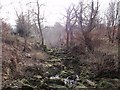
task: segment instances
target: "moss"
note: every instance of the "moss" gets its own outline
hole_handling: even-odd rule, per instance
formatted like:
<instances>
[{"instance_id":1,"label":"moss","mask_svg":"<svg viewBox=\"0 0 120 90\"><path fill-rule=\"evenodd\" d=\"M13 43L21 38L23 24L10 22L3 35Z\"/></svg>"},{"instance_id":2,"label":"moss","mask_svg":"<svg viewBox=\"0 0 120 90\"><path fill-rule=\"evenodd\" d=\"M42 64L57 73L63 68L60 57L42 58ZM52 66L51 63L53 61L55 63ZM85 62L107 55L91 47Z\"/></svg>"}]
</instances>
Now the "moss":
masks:
<instances>
[{"instance_id":1,"label":"moss","mask_svg":"<svg viewBox=\"0 0 120 90\"><path fill-rule=\"evenodd\" d=\"M66 84L60 79L46 79L44 82L44 83L51 84L64 85Z\"/></svg>"},{"instance_id":2,"label":"moss","mask_svg":"<svg viewBox=\"0 0 120 90\"><path fill-rule=\"evenodd\" d=\"M58 85L54 84L50 84L52 85L49 85L50 89L61 90L68 90L66 86Z\"/></svg>"},{"instance_id":3,"label":"moss","mask_svg":"<svg viewBox=\"0 0 120 90\"><path fill-rule=\"evenodd\" d=\"M105 80L101 80L103 81L100 81L98 85L95 87L100 88L114 88L114 85L111 83Z\"/></svg>"},{"instance_id":4,"label":"moss","mask_svg":"<svg viewBox=\"0 0 120 90\"><path fill-rule=\"evenodd\" d=\"M34 90L34 88L32 86L28 85L23 85L21 89L24 90Z\"/></svg>"},{"instance_id":5,"label":"moss","mask_svg":"<svg viewBox=\"0 0 120 90\"><path fill-rule=\"evenodd\" d=\"M19 82L26 84L29 84L29 81L27 79L23 79Z\"/></svg>"},{"instance_id":6,"label":"moss","mask_svg":"<svg viewBox=\"0 0 120 90\"><path fill-rule=\"evenodd\" d=\"M78 85L74 88L76 89L87 88L84 84L80 83L78 83Z\"/></svg>"},{"instance_id":7,"label":"moss","mask_svg":"<svg viewBox=\"0 0 120 90\"><path fill-rule=\"evenodd\" d=\"M66 77L70 76L74 75L74 72L70 70L65 70L67 71L61 71L60 77L61 76L63 78L68 78Z\"/></svg>"}]
</instances>

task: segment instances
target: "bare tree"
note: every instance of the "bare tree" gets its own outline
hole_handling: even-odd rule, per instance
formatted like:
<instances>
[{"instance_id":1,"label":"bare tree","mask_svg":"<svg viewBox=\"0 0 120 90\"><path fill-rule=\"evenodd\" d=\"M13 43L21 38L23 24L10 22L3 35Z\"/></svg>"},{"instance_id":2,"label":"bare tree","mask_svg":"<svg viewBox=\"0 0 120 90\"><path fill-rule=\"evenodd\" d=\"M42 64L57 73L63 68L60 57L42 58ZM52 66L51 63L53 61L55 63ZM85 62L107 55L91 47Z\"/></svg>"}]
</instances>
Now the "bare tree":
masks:
<instances>
[{"instance_id":1,"label":"bare tree","mask_svg":"<svg viewBox=\"0 0 120 90\"><path fill-rule=\"evenodd\" d=\"M38 0L37 1L37 9L38 7L37 11L38 9L37 15L38 25L40 32L40 36L41 34L42 41L41 45L44 45L44 40L42 30L41 24L41 20L43 20L43 16L41 19L40 14L40 8L42 5L43 4L40 5L38 1Z\"/></svg>"},{"instance_id":2,"label":"bare tree","mask_svg":"<svg viewBox=\"0 0 120 90\"><path fill-rule=\"evenodd\" d=\"M42 17L43 11L42 13L41 7L45 5L44 4L40 4L38 0L36 0L35 4L36 2L36 10L34 9L33 8L31 12L34 14L34 18L33 21L36 26L37 30L38 29L37 33L39 34L39 38L41 38L41 45L44 46L44 42L43 31L42 32L43 28L44 14Z\"/></svg>"},{"instance_id":3,"label":"bare tree","mask_svg":"<svg viewBox=\"0 0 120 90\"><path fill-rule=\"evenodd\" d=\"M37 34L40 40L41 38L40 43L41 41L41 46L45 47L44 46L44 39L42 30L43 28L44 15L42 16L43 13L42 12L41 7L45 4L39 4L38 0L35 1L37 2L32 2L26 3L26 7L28 7L28 10L25 12L21 11L21 13L19 16L17 11L16 10L16 14L18 18L17 23L17 28L20 30L18 30L20 35L23 37L24 37L25 43L25 47L26 45L27 39L26 39L30 33L30 32L34 32L32 31L34 30L36 36L37 38ZM31 31L31 29L33 29L33 30ZM22 8L21 10L23 10ZM34 4L36 5L33 5Z\"/></svg>"},{"instance_id":4,"label":"bare tree","mask_svg":"<svg viewBox=\"0 0 120 90\"><path fill-rule=\"evenodd\" d=\"M16 10L17 19L18 18L16 22L17 23L16 28L17 26L17 31L20 36L24 38L24 47L23 51L26 51L27 39L27 38L30 34L31 22L30 24L29 18L29 14L28 12L26 16L26 13L24 16L23 12L21 12L20 16Z\"/></svg>"},{"instance_id":5,"label":"bare tree","mask_svg":"<svg viewBox=\"0 0 120 90\"><path fill-rule=\"evenodd\" d=\"M76 19L74 12L74 5L73 5L69 6L69 7L66 11L67 15L65 16L66 18L66 38L67 36L66 41L66 46L68 49L71 43L72 45L73 33L73 28L76 23L77 20Z\"/></svg>"},{"instance_id":6,"label":"bare tree","mask_svg":"<svg viewBox=\"0 0 120 90\"><path fill-rule=\"evenodd\" d=\"M78 23L79 31L80 29L84 37L85 44L88 49L88 50L93 51L94 49L93 45L92 44L91 35L90 37L90 32L95 28L96 18L98 14L99 4L98 0L97 3L96 7L94 6L95 2L94 4L93 0L92 1L89 7L84 6L83 2L81 1L79 4L78 9L74 9L76 14L76 16L78 19ZM85 12L86 8L89 10L89 14L87 14L86 10Z\"/></svg>"},{"instance_id":7,"label":"bare tree","mask_svg":"<svg viewBox=\"0 0 120 90\"><path fill-rule=\"evenodd\" d=\"M116 21L115 23L116 19L116 3L117 2L113 1L109 3L109 7L108 8L106 18L107 16L107 26L108 34L109 42L110 40L113 44L115 35L115 31Z\"/></svg>"}]
</instances>

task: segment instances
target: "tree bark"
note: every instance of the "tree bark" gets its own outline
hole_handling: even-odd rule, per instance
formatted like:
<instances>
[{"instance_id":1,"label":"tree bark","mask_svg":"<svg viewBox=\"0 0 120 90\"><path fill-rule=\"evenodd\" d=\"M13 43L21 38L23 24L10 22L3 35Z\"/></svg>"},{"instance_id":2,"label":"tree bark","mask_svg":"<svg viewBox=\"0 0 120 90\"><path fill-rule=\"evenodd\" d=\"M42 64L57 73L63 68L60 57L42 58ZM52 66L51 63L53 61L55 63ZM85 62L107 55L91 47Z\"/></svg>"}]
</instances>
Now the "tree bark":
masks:
<instances>
[{"instance_id":1,"label":"tree bark","mask_svg":"<svg viewBox=\"0 0 120 90\"><path fill-rule=\"evenodd\" d=\"M118 69L120 72L120 20L119 18L118 25Z\"/></svg>"},{"instance_id":2,"label":"tree bark","mask_svg":"<svg viewBox=\"0 0 120 90\"><path fill-rule=\"evenodd\" d=\"M38 12L37 15L38 25L41 37L41 43L42 47L44 44L44 40L42 31L41 27L40 16L40 6L38 0L37 1Z\"/></svg>"},{"instance_id":3,"label":"tree bark","mask_svg":"<svg viewBox=\"0 0 120 90\"><path fill-rule=\"evenodd\" d=\"M118 20L118 70L120 73L120 0L117 5L117 12L116 16Z\"/></svg>"}]
</instances>

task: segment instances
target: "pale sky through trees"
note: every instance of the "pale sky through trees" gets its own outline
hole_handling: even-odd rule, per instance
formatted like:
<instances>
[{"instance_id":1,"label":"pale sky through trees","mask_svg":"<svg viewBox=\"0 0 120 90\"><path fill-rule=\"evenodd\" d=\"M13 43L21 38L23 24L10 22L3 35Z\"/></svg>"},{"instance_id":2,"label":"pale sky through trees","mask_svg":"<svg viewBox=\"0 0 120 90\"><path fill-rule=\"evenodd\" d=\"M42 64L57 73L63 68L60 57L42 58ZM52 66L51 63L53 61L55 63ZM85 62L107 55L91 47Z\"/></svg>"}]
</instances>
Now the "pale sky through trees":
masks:
<instances>
[{"instance_id":1,"label":"pale sky through trees","mask_svg":"<svg viewBox=\"0 0 120 90\"><path fill-rule=\"evenodd\" d=\"M41 4L42 3L43 3L47 6L43 7L45 8L45 16L47 21L46 24L49 25L54 25L55 22L61 22L63 18L63 16L65 13L65 8L67 8L71 3L76 4L80 1L78 0L39 0ZM25 7L24 7L25 3L30 2L34 2L37 0L2 0L0 1L1 5L3 5L4 6L0 12L0 17L5 18L5 20L7 20L10 24L14 25L15 23L16 16L15 13L14 7L19 11L20 6L19 2L19 1L22 2L22 6L21 6L23 9L24 11L25 9ZM105 11L108 5L111 0L99 0L100 2L101 8L99 8L103 11L101 12ZM90 1L92 0L83 0L86 2ZM93 0L96 1L98 0Z\"/></svg>"}]
</instances>

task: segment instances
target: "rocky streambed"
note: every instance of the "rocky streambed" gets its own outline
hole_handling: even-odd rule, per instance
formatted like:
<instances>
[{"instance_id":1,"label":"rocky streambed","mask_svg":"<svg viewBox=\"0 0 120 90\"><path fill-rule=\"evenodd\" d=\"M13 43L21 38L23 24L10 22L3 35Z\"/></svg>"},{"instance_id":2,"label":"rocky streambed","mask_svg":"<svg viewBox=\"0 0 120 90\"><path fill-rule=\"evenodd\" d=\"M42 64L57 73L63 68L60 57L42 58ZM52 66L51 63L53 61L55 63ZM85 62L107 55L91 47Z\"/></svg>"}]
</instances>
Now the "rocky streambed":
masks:
<instances>
[{"instance_id":1,"label":"rocky streambed","mask_svg":"<svg viewBox=\"0 0 120 90\"><path fill-rule=\"evenodd\" d=\"M2 90L78 90L82 88L116 88L120 88L120 79L116 78L95 78L94 73L91 72L87 66L83 63L81 64L79 59L73 55L68 54L66 51L56 51L50 50L47 52L50 56L49 59L44 61L45 62L39 65L35 64L35 66L30 66L26 68L23 77L14 79L5 82L7 83L4 85L3 86Z\"/></svg>"}]
</instances>

